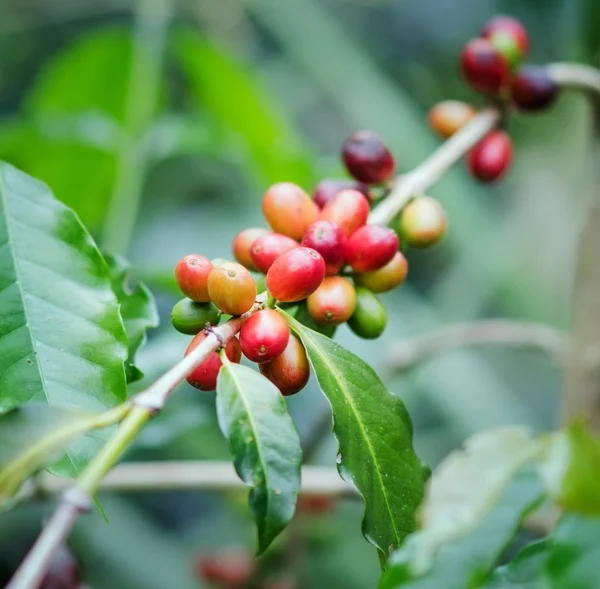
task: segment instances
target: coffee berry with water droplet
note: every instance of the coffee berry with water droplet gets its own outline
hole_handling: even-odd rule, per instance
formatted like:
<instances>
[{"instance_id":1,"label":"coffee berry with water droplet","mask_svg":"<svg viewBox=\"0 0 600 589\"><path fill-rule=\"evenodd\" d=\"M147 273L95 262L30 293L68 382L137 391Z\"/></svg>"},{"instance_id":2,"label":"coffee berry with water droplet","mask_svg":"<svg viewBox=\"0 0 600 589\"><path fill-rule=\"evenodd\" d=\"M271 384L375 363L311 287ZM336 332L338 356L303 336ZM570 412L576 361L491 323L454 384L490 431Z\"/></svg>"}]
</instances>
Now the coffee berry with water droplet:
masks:
<instances>
[{"instance_id":1,"label":"coffee berry with water droplet","mask_svg":"<svg viewBox=\"0 0 600 589\"><path fill-rule=\"evenodd\" d=\"M307 298L307 309L312 318L319 322L335 325L339 325L347 321L354 312L356 304L356 294L353 286L348 279L338 276L331 276L325 278L317 290Z\"/></svg>"},{"instance_id":2,"label":"coffee berry with water droplet","mask_svg":"<svg viewBox=\"0 0 600 589\"><path fill-rule=\"evenodd\" d=\"M299 339L294 335L290 333L287 345L283 353L270 362L259 364L259 371L274 384L280 391L285 396L296 394L304 388L309 380L310 372L310 367L306 353Z\"/></svg>"},{"instance_id":3,"label":"coffee berry with water droplet","mask_svg":"<svg viewBox=\"0 0 600 589\"><path fill-rule=\"evenodd\" d=\"M358 273L354 275L355 283L366 287L374 293L380 293L389 291L401 285L407 277L408 271L408 264L404 255L398 251L390 261L384 266L372 272Z\"/></svg>"},{"instance_id":4,"label":"coffee berry with water droplet","mask_svg":"<svg viewBox=\"0 0 600 589\"><path fill-rule=\"evenodd\" d=\"M348 325L355 334L364 339L374 339L380 337L384 330L387 323L387 314L385 308L381 302L373 292L367 288L362 286L356 286L356 302L355 311L348 321Z\"/></svg>"},{"instance_id":5,"label":"coffee berry with water droplet","mask_svg":"<svg viewBox=\"0 0 600 589\"><path fill-rule=\"evenodd\" d=\"M350 136L344 143L342 149L342 158L348 172L358 181L368 184L378 184L383 183L392 178L395 167L395 162L391 153L380 138L374 133L370 131L359 131Z\"/></svg>"},{"instance_id":6,"label":"coffee berry with water droplet","mask_svg":"<svg viewBox=\"0 0 600 589\"><path fill-rule=\"evenodd\" d=\"M250 360L259 364L273 360L281 354L287 346L290 332L287 322L279 312L271 309L264 309L255 313L244 322L240 331L239 340L242 353Z\"/></svg>"},{"instance_id":7,"label":"coffee berry with water droplet","mask_svg":"<svg viewBox=\"0 0 600 589\"><path fill-rule=\"evenodd\" d=\"M209 260L203 256L196 254L192 254L184 257L177 264L175 270L175 279L182 293L187 297L194 301L203 303L210 302L210 297L207 286L209 276L215 265Z\"/></svg>"},{"instance_id":8,"label":"coffee berry with water droplet","mask_svg":"<svg viewBox=\"0 0 600 589\"><path fill-rule=\"evenodd\" d=\"M251 246L258 238L269 233L268 229L260 228L247 228L236 235L232 243L232 250L236 260L245 267L250 270L258 270L251 256Z\"/></svg>"},{"instance_id":9,"label":"coffee berry with water droplet","mask_svg":"<svg viewBox=\"0 0 600 589\"><path fill-rule=\"evenodd\" d=\"M513 152L512 142L509 136L503 131L492 131L487 135L471 150L467 156L467 163L469 171L473 177L484 183L494 182L504 175L510 166Z\"/></svg>"},{"instance_id":10,"label":"coffee berry with water droplet","mask_svg":"<svg viewBox=\"0 0 600 589\"><path fill-rule=\"evenodd\" d=\"M535 66L524 66L517 73L512 82L511 91L511 96L513 104L521 111L534 112L543 110L549 107L555 100L559 91L559 87L550 76L545 67Z\"/></svg>"},{"instance_id":11,"label":"coffee berry with water droplet","mask_svg":"<svg viewBox=\"0 0 600 589\"><path fill-rule=\"evenodd\" d=\"M430 127L441 137L446 139L450 137L474 117L476 113L476 109L468 103L455 100L447 100L437 103L429 112L428 119Z\"/></svg>"},{"instance_id":12,"label":"coffee berry with water droplet","mask_svg":"<svg viewBox=\"0 0 600 589\"><path fill-rule=\"evenodd\" d=\"M489 40L478 38L470 41L466 44L461 54L460 63L462 74L472 88L482 93L496 93L508 85L510 78L510 66L506 57L495 48Z\"/></svg>"},{"instance_id":13,"label":"coffee berry with water droplet","mask_svg":"<svg viewBox=\"0 0 600 589\"><path fill-rule=\"evenodd\" d=\"M216 389L217 379L222 362L218 352L214 351L209 354L207 358L194 369L188 376L186 380L191 386L204 391L212 391ZM241 350L239 342L236 337L230 338L225 346L225 352L228 359L232 362L239 363L241 358ZM186 356L205 340L207 335L204 331L195 336L189 345L185 353Z\"/></svg>"},{"instance_id":14,"label":"coffee berry with water droplet","mask_svg":"<svg viewBox=\"0 0 600 589\"><path fill-rule=\"evenodd\" d=\"M389 262L398 250L399 246L399 241L397 233L389 228L376 225L366 225L356 231L349 239L346 248L346 260L355 272L367 272L379 269Z\"/></svg>"},{"instance_id":15,"label":"coffee berry with water droplet","mask_svg":"<svg viewBox=\"0 0 600 589\"><path fill-rule=\"evenodd\" d=\"M356 190L348 189L339 192L323 209L320 214L319 220L329 221L336 224L343 230L348 238L358 229L366 224L370 211L370 207L368 199L360 192Z\"/></svg>"},{"instance_id":16,"label":"coffee berry with water droplet","mask_svg":"<svg viewBox=\"0 0 600 589\"><path fill-rule=\"evenodd\" d=\"M240 264L235 262L228 262L215 267L211 272L208 278L208 292L212 301L222 312L231 315L240 315L250 310L254 303L257 295L255 282L249 271Z\"/></svg>"},{"instance_id":17,"label":"coffee berry with water droplet","mask_svg":"<svg viewBox=\"0 0 600 589\"><path fill-rule=\"evenodd\" d=\"M427 248L439 242L444 236L446 229L446 216L441 205L436 199L427 196L423 196L414 199L405 206L401 214L400 221L400 227L401 235L411 247L420 248Z\"/></svg>"},{"instance_id":18,"label":"coffee berry with water droplet","mask_svg":"<svg viewBox=\"0 0 600 589\"><path fill-rule=\"evenodd\" d=\"M318 183L313 192L313 200L320 209L324 208L329 201L342 190L351 189L361 192L365 197L369 198L369 187L365 184L354 180L346 179L325 179Z\"/></svg>"},{"instance_id":19,"label":"coffee berry with water droplet","mask_svg":"<svg viewBox=\"0 0 600 589\"><path fill-rule=\"evenodd\" d=\"M345 251L347 243L346 235L338 225L330 221L319 220L312 224L307 230L302 238L301 245L316 250L323 258L326 265L326 275L336 275L345 263Z\"/></svg>"},{"instance_id":20,"label":"coffee berry with water droplet","mask_svg":"<svg viewBox=\"0 0 600 589\"><path fill-rule=\"evenodd\" d=\"M271 186L265 193L262 204L262 208L264 216L272 230L297 240L301 239L307 228L318 218L319 210L308 194L300 187L292 183L284 182Z\"/></svg>"},{"instance_id":21,"label":"coffee berry with water droplet","mask_svg":"<svg viewBox=\"0 0 600 589\"><path fill-rule=\"evenodd\" d=\"M251 258L255 266L260 272L267 273L274 261L279 257L285 253L299 247L299 243L291 238L281 234L268 232L264 235L259 237L251 244L250 253Z\"/></svg>"},{"instance_id":22,"label":"coffee berry with water droplet","mask_svg":"<svg viewBox=\"0 0 600 589\"><path fill-rule=\"evenodd\" d=\"M171 321L176 330L182 333L190 335L196 335L205 328L206 324L216 324L219 317L219 310L212 302L204 303L198 303L187 298L185 298L176 303L173 308L171 314Z\"/></svg>"}]
</instances>

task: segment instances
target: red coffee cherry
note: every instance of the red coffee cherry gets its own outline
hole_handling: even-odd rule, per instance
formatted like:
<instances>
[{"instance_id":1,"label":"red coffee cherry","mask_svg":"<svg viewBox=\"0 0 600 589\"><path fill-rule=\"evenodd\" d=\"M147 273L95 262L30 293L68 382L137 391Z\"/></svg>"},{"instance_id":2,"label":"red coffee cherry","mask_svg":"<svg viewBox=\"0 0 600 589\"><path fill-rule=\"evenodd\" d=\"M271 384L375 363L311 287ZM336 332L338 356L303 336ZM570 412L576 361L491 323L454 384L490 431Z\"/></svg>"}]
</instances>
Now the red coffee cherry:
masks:
<instances>
[{"instance_id":1,"label":"red coffee cherry","mask_svg":"<svg viewBox=\"0 0 600 589\"><path fill-rule=\"evenodd\" d=\"M322 256L325 262L327 275L334 275L341 269L344 264L347 239L345 234L339 226L332 222L320 220L312 224L305 233L302 239L301 245L315 250Z\"/></svg>"},{"instance_id":2,"label":"red coffee cherry","mask_svg":"<svg viewBox=\"0 0 600 589\"><path fill-rule=\"evenodd\" d=\"M210 274L208 280L208 290L210 297L217 307L224 313L231 315L240 315L249 310L254 304L257 294L256 289L256 285L249 271L240 264L233 262L228 262L215 267Z\"/></svg>"},{"instance_id":3,"label":"red coffee cherry","mask_svg":"<svg viewBox=\"0 0 600 589\"><path fill-rule=\"evenodd\" d=\"M406 205L402 212L400 219L400 228L401 234L410 246L417 248L424 248L429 247L439 242L444 236L446 229L446 216L440 203L434 198L425 196L416 198Z\"/></svg>"},{"instance_id":4,"label":"red coffee cherry","mask_svg":"<svg viewBox=\"0 0 600 589\"><path fill-rule=\"evenodd\" d=\"M356 305L356 294L353 285L345 278L338 276L331 276L325 278L319 288L307 298L307 308L310 315L318 322L338 325L347 321L353 315Z\"/></svg>"},{"instance_id":5,"label":"red coffee cherry","mask_svg":"<svg viewBox=\"0 0 600 589\"><path fill-rule=\"evenodd\" d=\"M350 136L343 144L342 153L342 158L348 171L356 180L369 184L377 184L382 183L390 179L394 173L395 163L393 156L379 137L370 131L359 131Z\"/></svg>"},{"instance_id":6,"label":"red coffee cherry","mask_svg":"<svg viewBox=\"0 0 600 589\"><path fill-rule=\"evenodd\" d=\"M333 222L339 226L349 238L357 229L366 224L370 210L369 202L364 195L356 190L348 189L339 192L323 209L320 214L320 220Z\"/></svg>"},{"instance_id":7,"label":"red coffee cherry","mask_svg":"<svg viewBox=\"0 0 600 589\"><path fill-rule=\"evenodd\" d=\"M301 188L293 183L283 182L271 186L264 195L262 206L263 213L269 225L274 231L295 239L300 239L310 224L317 220L319 212L318 208L307 193Z\"/></svg>"},{"instance_id":8,"label":"red coffee cherry","mask_svg":"<svg viewBox=\"0 0 600 589\"><path fill-rule=\"evenodd\" d=\"M305 247L299 247L282 255L276 260L268 271L266 280L267 288L273 297L280 302L296 302L306 298L319 287L325 276L326 266L322 256L313 249Z\"/></svg>"},{"instance_id":9,"label":"red coffee cherry","mask_svg":"<svg viewBox=\"0 0 600 589\"><path fill-rule=\"evenodd\" d=\"M284 235L277 233L268 233L257 238L252 244L250 250L250 255L253 262L257 269L263 273L267 273L272 264L278 257L299 246L298 242Z\"/></svg>"},{"instance_id":10,"label":"red coffee cherry","mask_svg":"<svg viewBox=\"0 0 600 589\"><path fill-rule=\"evenodd\" d=\"M198 577L207 582L226 589L240 589L245 588L257 570L255 561L250 554L243 550L239 549L220 552L200 556L195 563L195 570Z\"/></svg>"},{"instance_id":11,"label":"red coffee cherry","mask_svg":"<svg viewBox=\"0 0 600 589\"><path fill-rule=\"evenodd\" d=\"M296 508L296 513L300 513L319 516L327 515L333 512L335 505L333 498L325 495L299 495Z\"/></svg>"},{"instance_id":12,"label":"red coffee cherry","mask_svg":"<svg viewBox=\"0 0 600 589\"><path fill-rule=\"evenodd\" d=\"M222 363L217 351L209 353L211 354L189 374L186 381L192 386L203 391L212 391L216 389L217 377ZM227 343L225 347L226 354L230 362L239 363L241 358L241 351L239 342L236 337L232 337ZM193 338L184 355L186 356L208 337L205 332L201 332Z\"/></svg>"},{"instance_id":13,"label":"red coffee cherry","mask_svg":"<svg viewBox=\"0 0 600 589\"><path fill-rule=\"evenodd\" d=\"M500 36L506 36L511 38L514 42L522 58L527 56L529 49L529 43L527 31L521 22L513 17L502 15L497 15L488 21L481 30L481 37L491 40Z\"/></svg>"},{"instance_id":14,"label":"red coffee cherry","mask_svg":"<svg viewBox=\"0 0 600 589\"><path fill-rule=\"evenodd\" d=\"M247 228L236 235L232 243L232 251L237 261L249 270L258 270L251 256L251 246L258 238L269 233L269 231L263 228Z\"/></svg>"},{"instance_id":15,"label":"red coffee cherry","mask_svg":"<svg viewBox=\"0 0 600 589\"><path fill-rule=\"evenodd\" d=\"M559 91L559 87L550 77L544 67L536 66L524 66L518 72L512 82L512 98L513 102L520 110L533 112L542 110L550 106L555 100Z\"/></svg>"},{"instance_id":16,"label":"red coffee cherry","mask_svg":"<svg viewBox=\"0 0 600 589\"><path fill-rule=\"evenodd\" d=\"M510 137L502 131L492 131L477 144L469 153L467 157L467 162L469 170L473 177L483 182L492 182L500 178L506 171L509 167L512 160L512 143Z\"/></svg>"},{"instance_id":17,"label":"red coffee cherry","mask_svg":"<svg viewBox=\"0 0 600 589\"><path fill-rule=\"evenodd\" d=\"M290 334L287 346L283 353L270 362L258 365L260 372L274 384L280 391L285 396L293 395L303 389L306 385L309 379L310 373L310 367L306 353L299 339L295 335Z\"/></svg>"},{"instance_id":18,"label":"red coffee cherry","mask_svg":"<svg viewBox=\"0 0 600 589\"><path fill-rule=\"evenodd\" d=\"M453 100L447 100L438 103L429 111L428 120L431 128L442 138L449 138L475 116L477 110L472 106L465 102Z\"/></svg>"},{"instance_id":19,"label":"red coffee cherry","mask_svg":"<svg viewBox=\"0 0 600 589\"><path fill-rule=\"evenodd\" d=\"M406 278L408 271L408 264L404 255L400 252L396 252L391 261L379 269L371 272L361 273L354 276L356 283L364 286L375 293L385 292L393 289L402 284Z\"/></svg>"},{"instance_id":20,"label":"red coffee cherry","mask_svg":"<svg viewBox=\"0 0 600 589\"><path fill-rule=\"evenodd\" d=\"M393 258L399 247L399 240L397 234L391 229L377 225L367 225L357 230L349 239L346 248L346 259L355 272L367 272L379 269L384 266Z\"/></svg>"},{"instance_id":21,"label":"red coffee cherry","mask_svg":"<svg viewBox=\"0 0 600 589\"><path fill-rule=\"evenodd\" d=\"M201 255L191 254L181 259L177 264L175 270L175 279L180 289L185 296L196 302L209 302L210 298L207 288L208 277L214 267L211 261Z\"/></svg>"},{"instance_id":22,"label":"red coffee cherry","mask_svg":"<svg viewBox=\"0 0 600 589\"><path fill-rule=\"evenodd\" d=\"M317 206L321 209L339 192L346 189L353 189L362 193L365 197L369 198L369 189L368 185L353 180L343 179L324 179L315 188L313 192L313 200Z\"/></svg>"},{"instance_id":23,"label":"red coffee cherry","mask_svg":"<svg viewBox=\"0 0 600 589\"><path fill-rule=\"evenodd\" d=\"M240 331L239 339L242 352L248 359L259 364L273 360L283 352L287 346L289 337L289 326L281 314L271 309L265 309L257 312L247 319L243 324Z\"/></svg>"},{"instance_id":24,"label":"red coffee cherry","mask_svg":"<svg viewBox=\"0 0 600 589\"><path fill-rule=\"evenodd\" d=\"M466 44L461 54L460 62L462 74L471 87L479 92L490 93L496 93L510 81L510 68L507 59L492 44L489 40L477 38L470 41Z\"/></svg>"}]
</instances>

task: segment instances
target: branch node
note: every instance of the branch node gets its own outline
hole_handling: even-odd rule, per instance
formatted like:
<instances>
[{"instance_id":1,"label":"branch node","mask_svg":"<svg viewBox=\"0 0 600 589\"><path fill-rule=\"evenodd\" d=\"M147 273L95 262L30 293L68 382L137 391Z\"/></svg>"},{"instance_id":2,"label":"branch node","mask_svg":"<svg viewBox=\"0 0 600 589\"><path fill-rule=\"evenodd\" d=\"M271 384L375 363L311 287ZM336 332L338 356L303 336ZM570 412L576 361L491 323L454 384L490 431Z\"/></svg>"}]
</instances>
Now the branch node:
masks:
<instances>
[{"instance_id":1,"label":"branch node","mask_svg":"<svg viewBox=\"0 0 600 589\"><path fill-rule=\"evenodd\" d=\"M74 507L78 513L86 513L91 510L93 503L91 498L88 494L78 487L72 486L63 491L61 495L61 503L70 505Z\"/></svg>"},{"instance_id":2,"label":"branch node","mask_svg":"<svg viewBox=\"0 0 600 589\"><path fill-rule=\"evenodd\" d=\"M219 347L217 351L225 347L226 343L221 333L212 326L207 322L204 328L204 332L207 336L211 334L217 339L219 343Z\"/></svg>"}]
</instances>

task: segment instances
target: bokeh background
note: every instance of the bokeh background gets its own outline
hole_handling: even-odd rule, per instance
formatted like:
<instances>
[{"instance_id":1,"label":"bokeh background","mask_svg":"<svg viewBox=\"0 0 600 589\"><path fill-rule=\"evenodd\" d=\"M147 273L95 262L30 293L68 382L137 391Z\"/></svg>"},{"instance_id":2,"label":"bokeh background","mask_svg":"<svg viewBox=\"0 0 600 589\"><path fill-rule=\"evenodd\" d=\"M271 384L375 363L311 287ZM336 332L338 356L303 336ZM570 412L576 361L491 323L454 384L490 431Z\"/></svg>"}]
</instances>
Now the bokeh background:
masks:
<instances>
[{"instance_id":1,"label":"bokeh background","mask_svg":"<svg viewBox=\"0 0 600 589\"><path fill-rule=\"evenodd\" d=\"M179 359L189 339L170 328L169 312L177 298L171 268L186 253L229 257L232 236L247 226L261 225L260 200L268 184L289 179L310 190L319 178L343 175L338 153L340 143L352 131L366 127L379 133L393 149L401 173L410 170L440 144L426 125L426 111L438 100L452 98L482 103L460 80L456 60L461 47L493 13L509 13L523 20L531 33L531 62L577 60L593 64L600 37L600 4L595 0L5 0L0 5L0 157L49 183L58 197L74 208L105 249L129 256L136 277L145 281L157 298L162 322L139 357L147 383ZM585 98L565 93L548 114L512 117L509 128L516 146L515 164L504 181L493 187L478 186L459 163L431 192L447 209L450 230L446 240L432 251L409 251L409 282L385 298L391 322L380 341L361 341L343 327L336 336L338 341L374 365L411 411L418 454L433 466L471 433L493 425L519 423L540 431L553 426L562 374L542 353L496 347L456 350L434 358L401 376L389 372L393 344L454 322L493 316L542 321L560 329L568 329L576 240L586 209L592 166L589 145L592 124ZM109 525L96 513L80 520L70 544L84 565L86 582L94 589L151 589L203 587L192 571L196 555L234 546L254 550L253 526L242 494L197 493L102 494ZM300 516L301 542L288 543L286 562L299 576L301 588L374 588L378 573L377 555L360 534L361 505L341 500L332 513L320 517ZM185 385L141 437L126 459L228 459L228 448L216 425L213 394L201 394ZM49 512L52 503L37 501L0 516L0 581L6 581ZM311 444L328 407L313 384L288 403L304 441ZM336 442L326 434L310 461L335 466Z\"/></svg>"}]
</instances>

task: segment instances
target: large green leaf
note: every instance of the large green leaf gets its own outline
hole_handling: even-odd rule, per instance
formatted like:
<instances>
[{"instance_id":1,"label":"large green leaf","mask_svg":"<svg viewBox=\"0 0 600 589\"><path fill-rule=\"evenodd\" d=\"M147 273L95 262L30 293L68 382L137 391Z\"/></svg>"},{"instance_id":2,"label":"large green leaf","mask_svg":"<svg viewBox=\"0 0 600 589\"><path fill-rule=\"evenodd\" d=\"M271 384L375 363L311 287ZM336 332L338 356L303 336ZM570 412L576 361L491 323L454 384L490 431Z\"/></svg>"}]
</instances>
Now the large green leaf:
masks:
<instances>
[{"instance_id":1,"label":"large green leaf","mask_svg":"<svg viewBox=\"0 0 600 589\"><path fill-rule=\"evenodd\" d=\"M0 165L0 412L30 402L45 402L52 405L72 405L95 412L113 407L125 399L126 391L124 364L127 357L127 339L111 284L108 269L94 242L73 212L55 199L45 185L7 164ZM86 436L72 447L57 470L71 474L81 468L102 442L99 436Z\"/></svg>"},{"instance_id":2,"label":"large green leaf","mask_svg":"<svg viewBox=\"0 0 600 589\"><path fill-rule=\"evenodd\" d=\"M551 540L546 538L528 545L523 549L507 564L496 569L488 582L485 586L485 589L539 589L543 570L552 544Z\"/></svg>"},{"instance_id":3,"label":"large green leaf","mask_svg":"<svg viewBox=\"0 0 600 589\"><path fill-rule=\"evenodd\" d=\"M371 368L364 362L327 337L305 327L285 312L288 323L304 344L321 389L332 405L334 434L339 442L338 469L342 478L356 487L365 501L365 515L363 523L363 533L368 541L378 548L382 560L402 543L405 537L415 529L415 513L423 497L426 473L423 465L414 452L412 441L412 424L403 402L388 391Z\"/></svg>"},{"instance_id":4,"label":"large green leaf","mask_svg":"<svg viewBox=\"0 0 600 589\"><path fill-rule=\"evenodd\" d=\"M146 342L146 331L158 325L158 313L154 299L151 293L143 283L139 283L134 287L130 287L128 275L130 266L124 258L105 254L104 258L110 270L113 290L120 305L120 313L123 320L129 346L129 354L126 363L127 382L134 382L142 378L143 374L134 364L136 352Z\"/></svg>"},{"instance_id":5,"label":"large green leaf","mask_svg":"<svg viewBox=\"0 0 600 589\"><path fill-rule=\"evenodd\" d=\"M379 588L384 589L408 588L413 589L431 589L441 587L445 589L473 589L483 584L501 554L516 532L524 515L536 505L541 497L540 486L536 474L527 469L517 474L494 507L472 531L463 537L442 547L438 552L431 567L424 573L420 572L418 534L410 537L401 549L392 556L389 566L382 577Z\"/></svg>"},{"instance_id":6,"label":"large green leaf","mask_svg":"<svg viewBox=\"0 0 600 589\"><path fill-rule=\"evenodd\" d=\"M236 470L241 479L252 487L248 500L258 528L258 552L262 554L293 517L300 484L300 472L302 453L299 437L288 411L284 399L277 388L261 374L247 367L229 362L223 354L224 363L219 373L217 385L217 410L220 427L228 439Z\"/></svg>"},{"instance_id":7,"label":"large green leaf","mask_svg":"<svg viewBox=\"0 0 600 589\"><path fill-rule=\"evenodd\" d=\"M225 49L191 31L183 31L174 36L173 51L187 79L193 96L198 106L208 112L225 127L237 134L247 151L247 157L254 163L264 182L291 181L307 186L314 181L314 174L308 153L294 129L283 114L275 101L270 99L261 82L251 70Z\"/></svg>"},{"instance_id":8,"label":"large green leaf","mask_svg":"<svg viewBox=\"0 0 600 589\"><path fill-rule=\"evenodd\" d=\"M591 518L573 514L566 514L559 522L552 536L552 546L547 563L545 573L545 586L549 589L600 589L600 576L598 572L598 565L600 558L600 518Z\"/></svg>"},{"instance_id":9,"label":"large green leaf","mask_svg":"<svg viewBox=\"0 0 600 589\"><path fill-rule=\"evenodd\" d=\"M93 414L74 407L50 406L46 404L33 403L29 405L18 407L0 415L0 507L4 506L29 476L53 459L55 455L65 450L71 441L91 429L102 428L114 423L124 416L128 408L124 405L102 414Z\"/></svg>"}]
</instances>

